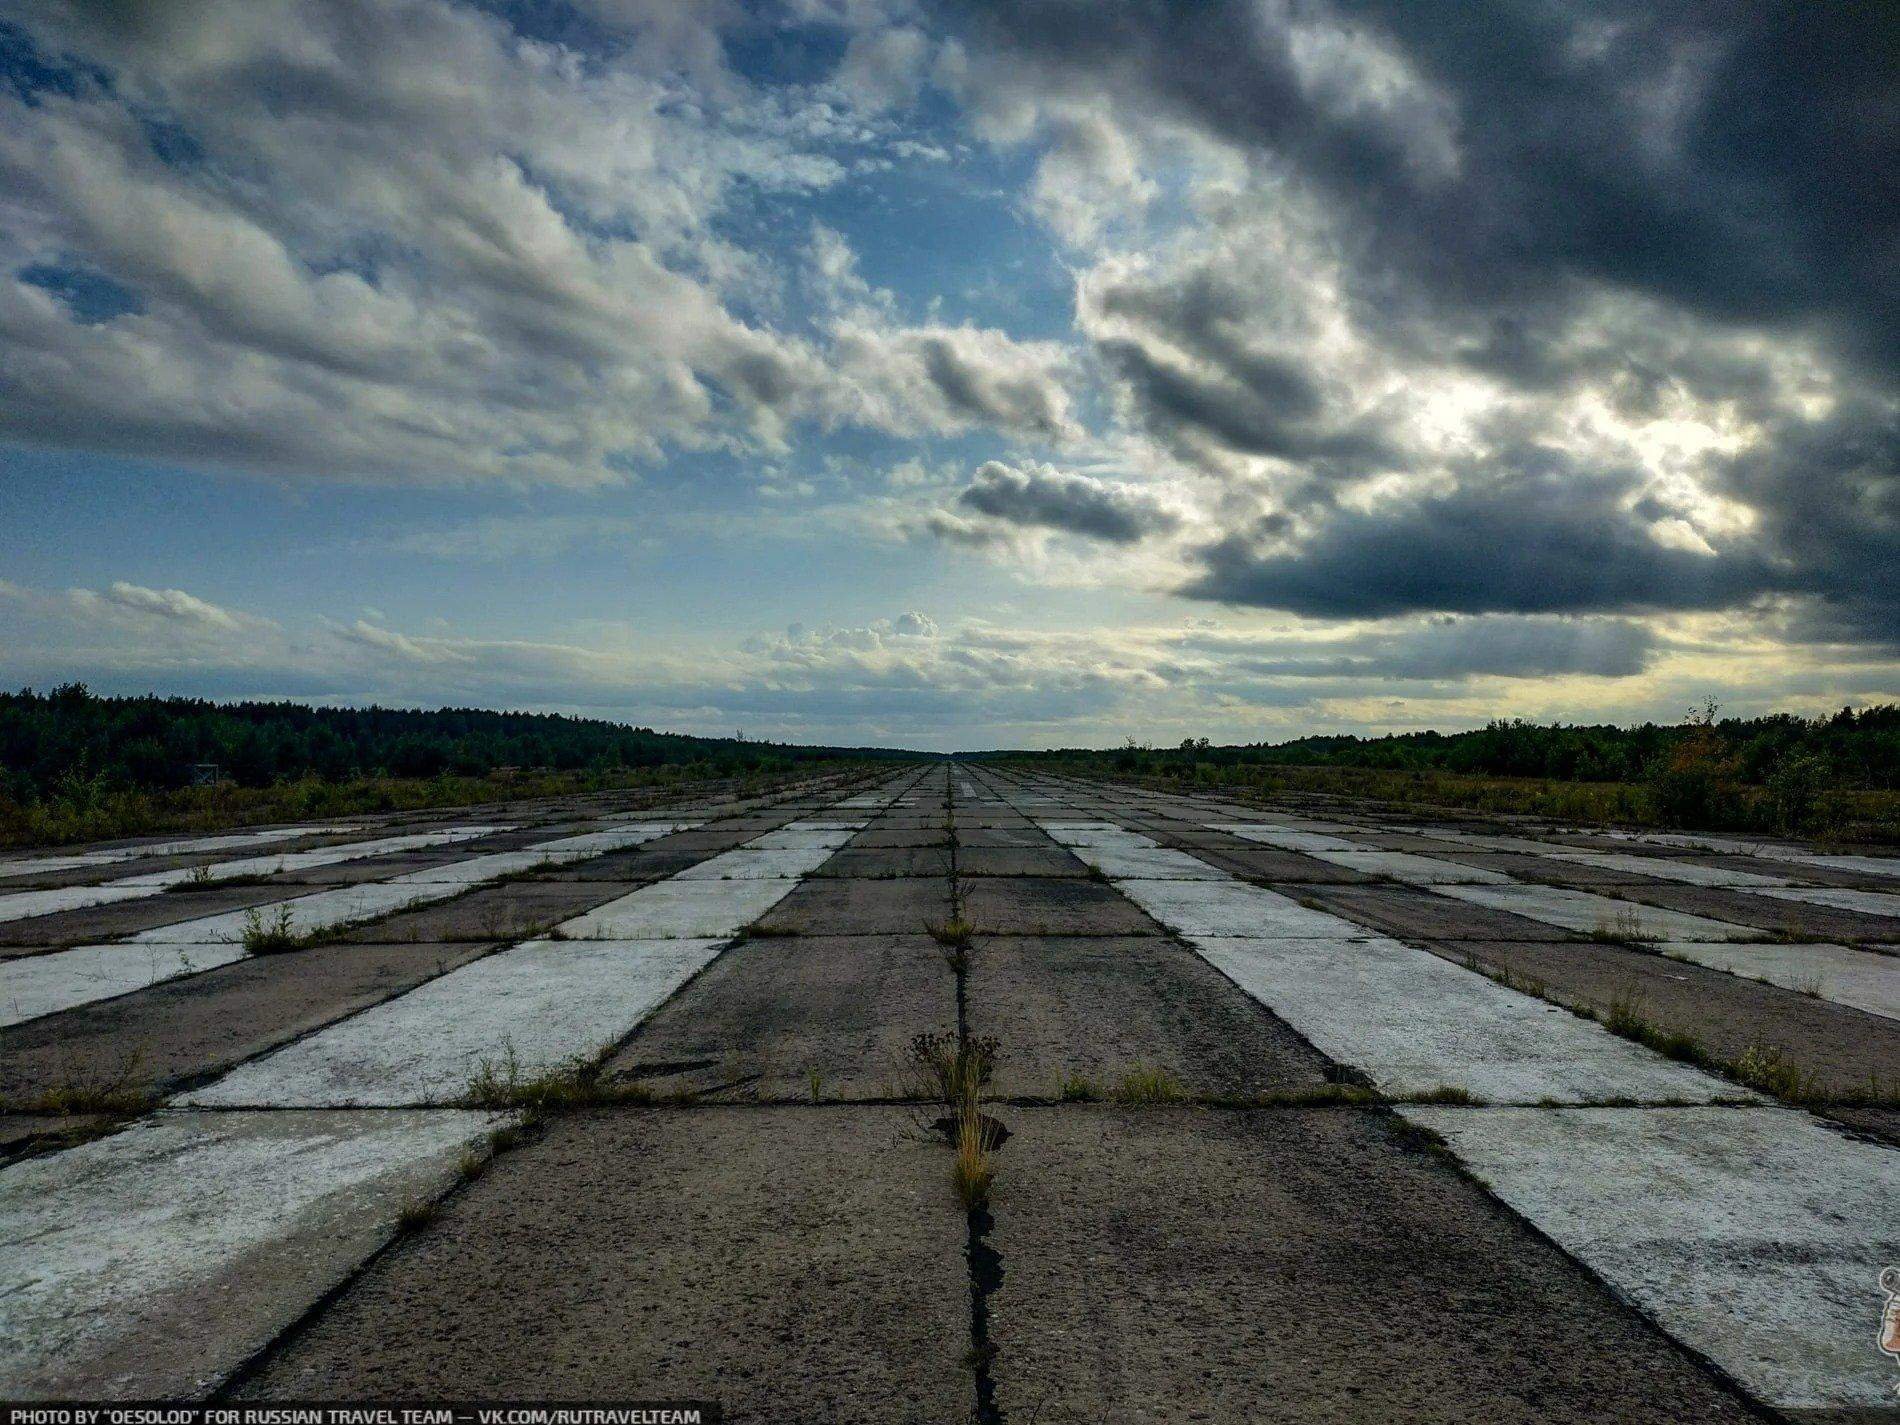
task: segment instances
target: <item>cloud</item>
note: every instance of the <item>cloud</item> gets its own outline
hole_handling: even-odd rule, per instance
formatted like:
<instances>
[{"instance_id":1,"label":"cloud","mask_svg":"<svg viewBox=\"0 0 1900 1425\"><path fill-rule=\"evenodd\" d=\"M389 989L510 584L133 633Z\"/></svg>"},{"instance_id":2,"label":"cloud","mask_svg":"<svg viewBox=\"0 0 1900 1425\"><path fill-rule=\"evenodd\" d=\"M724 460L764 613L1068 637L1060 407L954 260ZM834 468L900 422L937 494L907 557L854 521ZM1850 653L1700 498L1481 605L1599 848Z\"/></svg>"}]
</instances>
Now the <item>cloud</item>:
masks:
<instances>
[{"instance_id":1,"label":"cloud","mask_svg":"<svg viewBox=\"0 0 1900 1425\"><path fill-rule=\"evenodd\" d=\"M486 8L431 0L252 4L223 0L185 10L60 4L30 8L8 34L49 82L0 92L0 364L0 417L12 440L311 478L600 486L684 449L783 450L800 423L869 425L903 434L985 427L1054 438L1071 430L1054 348L1021 347L1001 332L954 326L855 325L829 338L768 325L788 276L770 251L748 252L732 236L756 206L841 185L860 159L900 140L894 131L816 98L818 85L757 85L724 64L719 25L744 26L737 12L668 18L651 6L603 6L599 43L533 38ZM923 57L919 32L885 29L849 45L839 82L863 104L890 102Z\"/></svg>"},{"instance_id":2,"label":"cloud","mask_svg":"<svg viewBox=\"0 0 1900 1425\"><path fill-rule=\"evenodd\" d=\"M96 599L133 612L187 628L217 632L239 632L256 621L178 589L155 590L123 581L115 581L101 595L82 590L73 591L75 598L83 602Z\"/></svg>"},{"instance_id":3,"label":"cloud","mask_svg":"<svg viewBox=\"0 0 1900 1425\"><path fill-rule=\"evenodd\" d=\"M1005 523L1042 527L1116 543L1131 543L1152 534L1169 532L1178 526L1180 517L1153 495L1134 487L1036 464L1019 470L996 460L982 465L959 496L961 506Z\"/></svg>"}]
</instances>

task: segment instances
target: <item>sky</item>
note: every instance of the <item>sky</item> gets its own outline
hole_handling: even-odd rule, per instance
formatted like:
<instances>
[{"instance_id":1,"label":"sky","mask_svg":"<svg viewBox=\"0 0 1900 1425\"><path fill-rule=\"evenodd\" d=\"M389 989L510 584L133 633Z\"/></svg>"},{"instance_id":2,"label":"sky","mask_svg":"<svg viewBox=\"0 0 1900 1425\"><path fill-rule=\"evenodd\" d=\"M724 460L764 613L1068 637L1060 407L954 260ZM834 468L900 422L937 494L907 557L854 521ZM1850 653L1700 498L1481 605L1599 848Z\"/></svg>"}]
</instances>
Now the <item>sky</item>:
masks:
<instances>
[{"instance_id":1,"label":"sky","mask_svg":"<svg viewBox=\"0 0 1900 1425\"><path fill-rule=\"evenodd\" d=\"M531 0L0 0L0 684L400 706L472 705L561 711L695 733L956 750L1467 728L1489 720L1672 721L1708 698L1737 716L1900 700L1900 193L1895 21L1882 4L1336 0L1019 0L941 5L902 0Z\"/></svg>"}]
</instances>

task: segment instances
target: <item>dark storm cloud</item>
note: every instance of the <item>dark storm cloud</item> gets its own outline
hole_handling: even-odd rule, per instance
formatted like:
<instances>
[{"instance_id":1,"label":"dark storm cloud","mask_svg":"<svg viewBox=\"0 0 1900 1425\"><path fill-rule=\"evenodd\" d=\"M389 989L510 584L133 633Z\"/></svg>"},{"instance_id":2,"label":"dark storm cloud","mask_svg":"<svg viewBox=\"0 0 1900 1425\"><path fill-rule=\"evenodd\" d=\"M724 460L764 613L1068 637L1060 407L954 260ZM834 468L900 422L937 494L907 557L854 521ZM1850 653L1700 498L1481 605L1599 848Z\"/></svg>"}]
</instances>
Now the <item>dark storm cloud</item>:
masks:
<instances>
[{"instance_id":1,"label":"dark storm cloud","mask_svg":"<svg viewBox=\"0 0 1900 1425\"><path fill-rule=\"evenodd\" d=\"M1193 598L1277 608L1319 617L1373 617L1438 610L1467 613L1567 613L1728 607L1766 592L1802 588L1804 578L1749 551L1701 553L1659 544L1627 502L1636 478L1628 473L1582 471L1556 450L1525 450L1504 458L1505 476L1472 474L1452 492L1368 511L1333 509L1320 516L1319 527L1296 545L1284 541L1285 522L1275 519L1233 533L1199 551L1204 571L1180 591Z\"/></svg>"},{"instance_id":2,"label":"dark storm cloud","mask_svg":"<svg viewBox=\"0 0 1900 1425\"><path fill-rule=\"evenodd\" d=\"M1623 678L1641 673L1648 665L1658 643L1653 632L1641 623L1624 619L1513 617L1462 618L1442 616L1412 629L1357 635L1335 646L1301 656L1234 660L1229 666L1234 674L1273 678L1462 681L1478 676L1533 678L1578 674Z\"/></svg>"},{"instance_id":3,"label":"dark storm cloud","mask_svg":"<svg viewBox=\"0 0 1900 1425\"><path fill-rule=\"evenodd\" d=\"M1116 543L1132 543L1148 535L1170 531L1179 525L1178 517L1150 495L1128 486L1044 466L1017 469L994 460L980 467L958 501L970 510L1008 523L1055 529Z\"/></svg>"},{"instance_id":4,"label":"dark storm cloud","mask_svg":"<svg viewBox=\"0 0 1900 1425\"><path fill-rule=\"evenodd\" d=\"M1865 358L1889 364L1900 358L1900 298L1891 277L1898 203L1889 173L1900 129L1893 88L1900 24L1888 3L1708 5L1490 0L1450 6L1383 0L1288 9L1300 19L1334 21L1395 52L1421 81L1420 97L1342 103L1301 74L1287 17L1247 0L1104 7L1087 0L996 0L982 6L992 44L1037 67L1050 85L1107 93L1124 105L1281 158L1353 220L1361 301L1414 303L1469 319L1512 315L1564 297L1574 279L1599 281L1721 320L1826 324ZM1416 140L1438 95L1452 107L1456 165L1422 164Z\"/></svg>"}]
</instances>

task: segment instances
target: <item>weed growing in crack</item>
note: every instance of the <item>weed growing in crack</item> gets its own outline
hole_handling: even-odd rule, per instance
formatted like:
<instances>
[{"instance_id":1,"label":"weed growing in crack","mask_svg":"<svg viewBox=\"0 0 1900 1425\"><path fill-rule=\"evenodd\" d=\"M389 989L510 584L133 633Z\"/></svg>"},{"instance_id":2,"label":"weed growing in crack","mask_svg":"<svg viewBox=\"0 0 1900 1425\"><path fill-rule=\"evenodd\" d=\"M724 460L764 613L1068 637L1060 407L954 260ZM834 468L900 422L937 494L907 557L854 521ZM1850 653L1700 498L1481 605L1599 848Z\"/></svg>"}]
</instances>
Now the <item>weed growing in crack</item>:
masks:
<instances>
[{"instance_id":1,"label":"weed growing in crack","mask_svg":"<svg viewBox=\"0 0 1900 1425\"><path fill-rule=\"evenodd\" d=\"M534 1074L524 1070L511 1042L505 1044L501 1059L484 1062L471 1078L465 1098L471 1106L490 1109L515 1109L537 1114L568 1112L595 1107L653 1103L655 1096L650 1087L638 1081L615 1081L604 1078L602 1064L577 1059Z\"/></svg>"},{"instance_id":2,"label":"weed growing in crack","mask_svg":"<svg viewBox=\"0 0 1900 1425\"><path fill-rule=\"evenodd\" d=\"M995 1175L994 1151L1000 1134L994 1121L982 1113L975 1094L958 1106L955 1115L955 1159L952 1178L957 1199L968 1214L987 1207Z\"/></svg>"},{"instance_id":3,"label":"weed growing in crack","mask_svg":"<svg viewBox=\"0 0 1900 1425\"><path fill-rule=\"evenodd\" d=\"M975 1101L992 1077L1000 1046L996 1036L961 1037L949 1032L919 1033L912 1039L908 1054L908 1061L914 1077L919 1080L922 1092L956 1109Z\"/></svg>"},{"instance_id":4,"label":"weed growing in crack","mask_svg":"<svg viewBox=\"0 0 1900 1425\"><path fill-rule=\"evenodd\" d=\"M440 1206L436 1201L419 1199L406 1204L400 1211L397 1220L398 1228L405 1231L413 1231L418 1230L434 1222L440 1214Z\"/></svg>"},{"instance_id":5,"label":"weed growing in crack","mask_svg":"<svg viewBox=\"0 0 1900 1425\"><path fill-rule=\"evenodd\" d=\"M293 911L288 903L279 906L274 916L266 918L262 909L254 907L246 912L240 941L249 955L264 955L286 953L300 950L315 942L312 933L300 933L295 929Z\"/></svg>"},{"instance_id":6,"label":"weed growing in crack","mask_svg":"<svg viewBox=\"0 0 1900 1425\"><path fill-rule=\"evenodd\" d=\"M1167 1069L1144 1066L1138 1066L1124 1075L1113 1089L1114 1102L1125 1105L1145 1105L1178 1102L1187 1096L1186 1091L1178 1078Z\"/></svg>"},{"instance_id":7,"label":"weed growing in crack","mask_svg":"<svg viewBox=\"0 0 1900 1425\"><path fill-rule=\"evenodd\" d=\"M1064 1077L1059 1089L1059 1099L1064 1102L1093 1102L1100 1098L1101 1094L1096 1084L1085 1076L1072 1073Z\"/></svg>"}]
</instances>

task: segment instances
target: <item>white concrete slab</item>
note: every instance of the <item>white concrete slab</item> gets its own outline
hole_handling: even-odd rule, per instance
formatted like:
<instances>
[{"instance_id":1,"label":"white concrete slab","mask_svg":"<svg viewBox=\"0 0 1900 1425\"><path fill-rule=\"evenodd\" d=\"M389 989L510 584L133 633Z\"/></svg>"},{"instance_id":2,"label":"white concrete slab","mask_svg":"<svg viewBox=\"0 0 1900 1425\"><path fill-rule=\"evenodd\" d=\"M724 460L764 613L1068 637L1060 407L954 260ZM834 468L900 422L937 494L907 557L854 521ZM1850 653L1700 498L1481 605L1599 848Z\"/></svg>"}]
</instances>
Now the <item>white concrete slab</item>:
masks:
<instances>
[{"instance_id":1,"label":"white concrete slab","mask_svg":"<svg viewBox=\"0 0 1900 1425\"><path fill-rule=\"evenodd\" d=\"M795 824L753 839L740 849L763 850L834 850L846 844L857 835L858 828L800 828Z\"/></svg>"},{"instance_id":2,"label":"white concrete slab","mask_svg":"<svg viewBox=\"0 0 1900 1425\"><path fill-rule=\"evenodd\" d=\"M1554 843L1516 836L1483 834L1448 828L1419 828L1415 833L1438 840L1442 840L1488 852L1507 852L1546 856L1558 848Z\"/></svg>"},{"instance_id":3,"label":"white concrete slab","mask_svg":"<svg viewBox=\"0 0 1900 1425\"><path fill-rule=\"evenodd\" d=\"M246 957L246 952L235 941L210 944L94 944L0 963L0 1028L82 1005L130 993L164 981L203 972Z\"/></svg>"},{"instance_id":4,"label":"white concrete slab","mask_svg":"<svg viewBox=\"0 0 1900 1425\"><path fill-rule=\"evenodd\" d=\"M382 838L297 852L241 858L194 868L177 868L113 880L110 885L148 887L159 890L175 885L200 881L213 882L244 876L279 874L453 844L492 835L502 827L465 827Z\"/></svg>"},{"instance_id":5,"label":"white concrete slab","mask_svg":"<svg viewBox=\"0 0 1900 1425\"><path fill-rule=\"evenodd\" d=\"M108 1137L0 1170L0 1291L6 1328L0 1331L0 1394L8 1398L185 1399L199 1397L294 1320L389 1237L405 1204L437 1195L452 1181L460 1155L503 1121L499 1115L458 1111L156 1115Z\"/></svg>"},{"instance_id":6,"label":"white concrete slab","mask_svg":"<svg viewBox=\"0 0 1900 1425\"><path fill-rule=\"evenodd\" d=\"M47 857L20 858L0 861L0 878L53 873L86 867L111 865L144 858L183 855L261 845L307 837L348 833L361 828L347 825L293 827L144 843L136 845L71 852Z\"/></svg>"},{"instance_id":7,"label":"white concrete slab","mask_svg":"<svg viewBox=\"0 0 1900 1425\"><path fill-rule=\"evenodd\" d=\"M1825 867L1837 870L1900 878L1900 858L1827 853L1799 846L1696 834L1641 832L1612 830L1590 833L1651 844L1709 850L1727 854L1758 857L1787 862Z\"/></svg>"},{"instance_id":8,"label":"white concrete slab","mask_svg":"<svg viewBox=\"0 0 1900 1425\"><path fill-rule=\"evenodd\" d=\"M520 1078L531 1079L608 1049L718 954L727 941L714 939L535 941L479 960L232 1071L217 1082L183 1096L179 1102L198 1107L400 1107L455 1103L466 1096L472 1078L487 1065L499 1071L510 1063Z\"/></svg>"},{"instance_id":9,"label":"white concrete slab","mask_svg":"<svg viewBox=\"0 0 1900 1425\"><path fill-rule=\"evenodd\" d=\"M1112 879L1227 880L1228 874L1184 852L1152 845L1127 847L1096 845L1075 848L1076 855L1087 864L1095 866Z\"/></svg>"},{"instance_id":10,"label":"white concrete slab","mask_svg":"<svg viewBox=\"0 0 1900 1425\"><path fill-rule=\"evenodd\" d=\"M1877 1274L1900 1260L1900 1152L1832 1130L1804 1113L1780 1108L1571 1109L1468 1109L1407 1106L1400 1113L1439 1134L1497 1196L1594 1271L1673 1336L1716 1363L1755 1396L1782 1410L1894 1406L1895 1366L1874 1347L1882 1300Z\"/></svg>"},{"instance_id":11,"label":"white concrete slab","mask_svg":"<svg viewBox=\"0 0 1900 1425\"><path fill-rule=\"evenodd\" d=\"M711 857L680 872L671 879L689 881L715 881L799 878L809 874L830 859L834 848L824 846L802 849L755 849L749 845Z\"/></svg>"},{"instance_id":12,"label":"white concrete slab","mask_svg":"<svg viewBox=\"0 0 1900 1425\"><path fill-rule=\"evenodd\" d=\"M1247 939L1189 936L1201 955L1334 1060L1366 1071L1383 1091L1403 1095L1454 1086L1491 1102L1599 1102L1610 1099L1710 1101L1738 1096L1733 1086L1610 1034L1598 1025L1401 942L1387 939Z\"/></svg>"},{"instance_id":13,"label":"white concrete slab","mask_svg":"<svg viewBox=\"0 0 1900 1425\"><path fill-rule=\"evenodd\" d=\"M673 878L644 887L562 924L559 931L572 938L637 940L674 938L729 937L738 933L792 892L798 882L783 878L742 878L708 881Z\"/></svg>"},{"instance_id":14,"label":"white concrete slab","mask_svg":"<svg viewBox=\"0 0 1900 1425\"><path fill-rule=\"evenodd\" d=\"M264 923L273 925L281 908L289 908L291 931L301 935L366 920L460 894L465 887L454 884L394 884L383 881L332 888L306 895L145 930L129 937L127 943L150 944L204 943L242 940L253 908Z\"/></svg>"},{"instance_id":15,"label":"white concrete slab","mask_svg":"<svg viewBox=\"0 0 1900 1425\"><path fill-rule=\"evenodd\" d=\"M1737 942L1763 938L1764 932L1746 926L1566 888L1519 884L1504 886L1450 885L1432 886L1433 893L1478 904L1581 933L1601 932L1645 940L1703 940Z\"/></svg>"},{"instance_id":16,"label":"white concrete slab","mask_svg":"<svg viewBox=\"0 0 1900 1425\"><path fill-rule=\"evenodd\" d=\"M1900 957L1827 943L1804 944L1692 942L1660 942L1654 949L1670 957L1762 981L1885 1017L1900 1019Z\"/></svg>"},{"instance_id":17,"label":"white concrete slab","mask_svg":"<svg viewBox=\"0 0 1900 1425\"><path fill-rule=\"evenodd\" d=\"M1115 881L1115 887L1168 928L1187 936L1233 936L1258 938L1372 939L1371 931L1336 916L1306 908L1288 897L1235 879L1186 881L1129 879Z\"/></svg>"},{"instance_id":18,"label":"white concrete slab","mask_svg":"<svg viewBox=\"0 0 1900 1425\"><path fill-rule=\"evenodd\" d=\"M1749 889L1794 885L1788 877L1762 874L1706 865L1676 858L1645 856L1624 853L1553 850L1545 854L1551 859L1612 871L1706 887Z\"/></svg>"},{"instance_id":19,"label":"white concrete slab","mask_svg":"<svg viewBox=\"0 0 1900 1425\"><path fill-rule=\"evenodd\" d=\"M1302 853L1364 851L1366 846L1329 834L1274 825L1253 823L1247 824L1216 825L1209 828L1223 831L1243 839L1285 850Z\"/></svg>"},{"instance_id":20,"label":"white concrete slab","mask_svg":"<svg viewBox=\"0 0 1900 1425\"><path fill-rule=\"evenodd\" d=\"M1448 884L1513 884L1513 878L1497 872L1412 853L1374 850L1336 851L1316 850L1305 853L1328 863L1367 874L1383 876L1409 885L1428 886Z\"/></svg>"},{"instance_id":21,"label":"white concrete slab","mask_svg":"<svg viewBox=\"0 0 1900 1425\"><path fill-rule=\"evenodd\" d=\"M1841 888L1815 888L1762 889L1759 894L1785 900L1803 902L1883 917L1900 917L1900 893L1880 892Z\"/></svg>"},{"instance_id":22,"label":"white concrete slab","mask_svg":"<svg viewBox=\"0 0 1900 1425\"><path fill-rule=\"evenodd\" d=\"M103 885L50 888L16 892L0 896L0 923L23 920L122 901L145 898L156 893L154 889L142 887L125 887L110 884Z\"/></svg>"},{"instance_id":23,"label":"white concrete slab","mask_svg":"<svg viewBox=\"0 0 1900 1425\"><path fill-rule=\"evenodd\" d=\"M1159 845L1151 838L1109 822L1083 822L1050 821L1040 823L1040 829L1059 844L1069 848L1088 847L1153 847Z\"/></svg>"}]
</instances>

